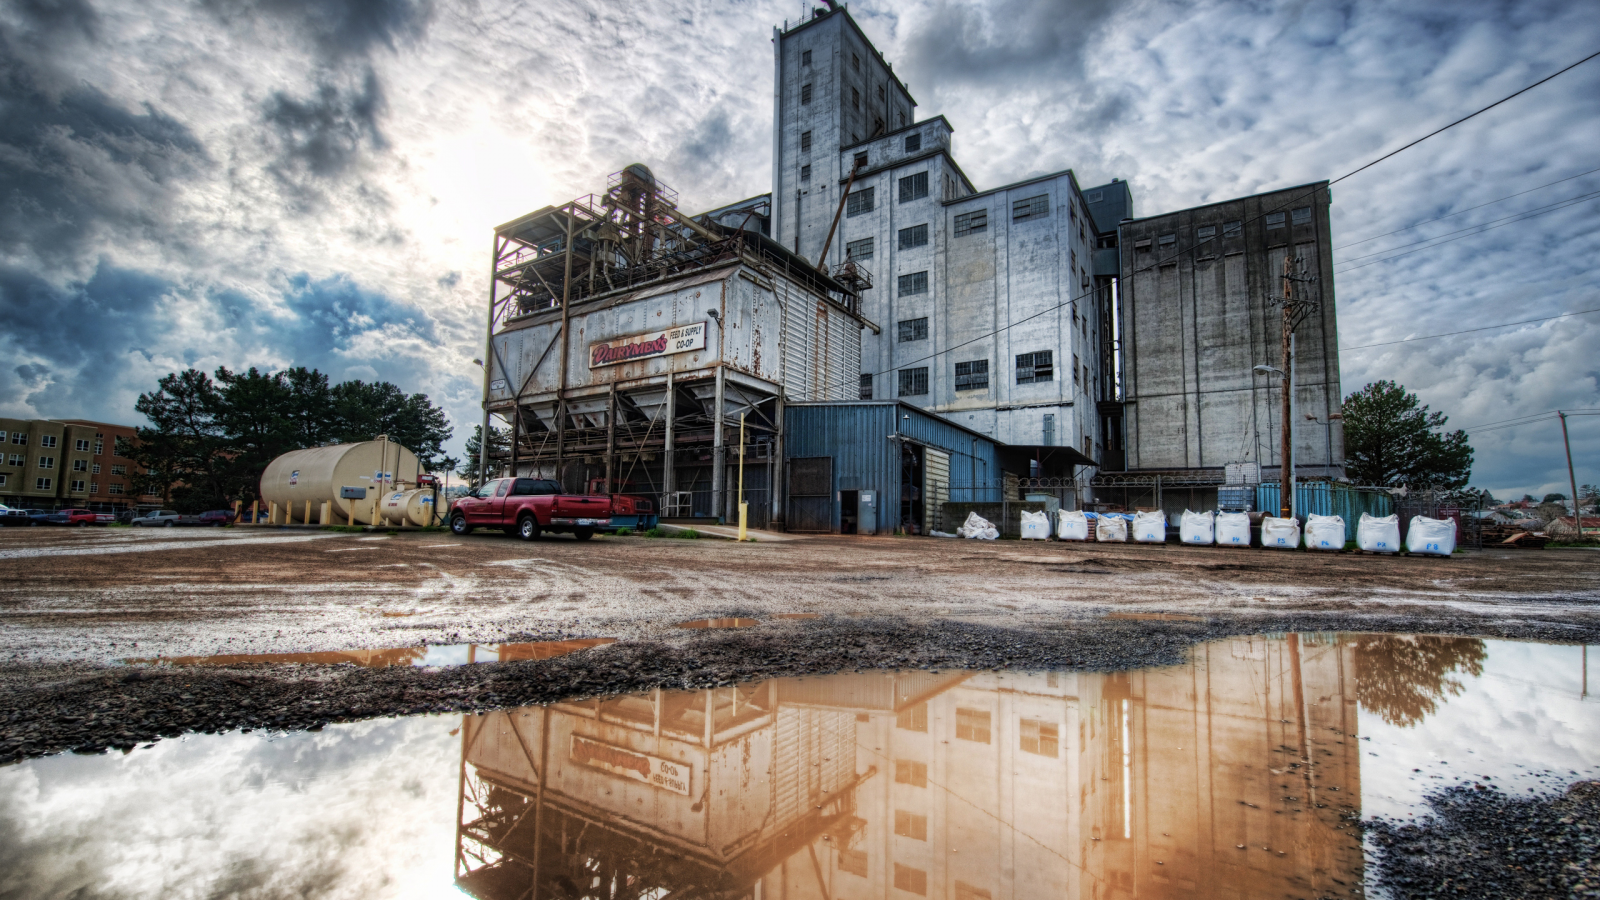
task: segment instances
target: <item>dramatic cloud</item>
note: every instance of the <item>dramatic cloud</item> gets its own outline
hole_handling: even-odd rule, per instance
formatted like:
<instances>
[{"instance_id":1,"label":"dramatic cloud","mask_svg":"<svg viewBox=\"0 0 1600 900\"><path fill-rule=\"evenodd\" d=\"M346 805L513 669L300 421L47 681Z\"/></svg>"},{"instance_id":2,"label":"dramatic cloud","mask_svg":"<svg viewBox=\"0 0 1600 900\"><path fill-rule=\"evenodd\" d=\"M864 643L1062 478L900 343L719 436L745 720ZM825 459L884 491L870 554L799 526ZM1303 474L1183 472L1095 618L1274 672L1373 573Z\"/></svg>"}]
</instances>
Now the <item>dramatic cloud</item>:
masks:
<instances>
[{"instance_id":1,"label":"dramatic cloud","mask_svg":"<svg viewBox=\"0 0 1600 900\"><path fill-rule=\"evenodd\" d=\"M32 0L0 8L0 364L0 413L134 420L133 399L176 366L320 365L336 377L383 377L432 395L452 413L459 443L476 420L486 253L494 224L599 187L608 173L640 161L680 192L685 208L708 208L770 189L772 26L810 12L787 2L610 4L443 5L423 0L206 0L198 6L161 0ZM908 81L922 116L945 114L956 128L956 158L980 188L1071 167L1084 185L1129 179L1141 215L1334 177L1584 56L1600 43L1600 21L1579 1L1354 4L1060 0L857 0L850 12ZM1335 187L1333 204L1341 342L1346 348L1594 308L1599 198L1548 211L1545 206L1600 190L1600 172L1466 211L1600 166L1600 62L1586 66ZM1600 314L1343 354L1344 390L1394 377L1462 426L1560 407L1600 407ZM1480 436L1474 482L1503 493L1562 489L1566 471L1553 422ZM1575 443L1600 442L1600 417L1573 420ZM1450 233L1520 213L1534 216L1481 233Z\"/></svg>"}]
</instances>

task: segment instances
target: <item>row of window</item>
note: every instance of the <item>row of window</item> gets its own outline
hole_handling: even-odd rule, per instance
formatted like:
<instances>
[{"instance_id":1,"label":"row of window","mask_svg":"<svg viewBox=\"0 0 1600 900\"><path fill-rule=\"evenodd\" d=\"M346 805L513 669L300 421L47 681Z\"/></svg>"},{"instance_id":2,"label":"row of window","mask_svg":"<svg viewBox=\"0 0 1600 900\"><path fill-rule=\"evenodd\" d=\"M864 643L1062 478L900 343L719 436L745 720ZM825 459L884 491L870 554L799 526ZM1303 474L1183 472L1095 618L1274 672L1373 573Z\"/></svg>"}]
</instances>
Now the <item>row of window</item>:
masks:
<instances>
[{"instance_id":1,"label":"row of window","mask_svg":"<svg viewBox=\"0 0 1600 900\"><path fill-rule=\"evenodd\" d=\"M1016 355L1016 385L1050 382L1054 379L1053 351L1046 350ZM955 391L986 390L990 384L988 359L955 362ZM912 367L898 370L897 397L926 396L929 392L929 367ZM927 318L920 318L898 322L898 340L906 342L927 339ZM873 399L873 375L868 373L860 375L859 398L865 400ZM1075 383L1080 377L1075 365L1074 370ZM1087 377L1086 366L1082 377Z\"/></svg>"},{"instance_id":2,"label":"row of window","mask_svg":"<svg viewBox=\"0 0 1600 900\"><path fill-rule=\"evenodd\" d=\"M1026 752L1054 758L1059 755L1059 726L1057 722L1022 718L1019 725L1019 748ZM991 712L987 710L957 707L955 738L986 744L991 742ZM897 713L897 728L924 733L928 731L927 704L921 703ZM926 787L926 765L919 762L896 760L895 781L917 787Z\"/></svg>"},{"instance_id":3,"label":"row of window","mask_svg":"<svg viewBox=\"0 0 1600 900\"><path fill-rule=\"evenodd\" d=\"M54 483L52 478L46 477L38 477L35 481L35 491L47 491L52 490ZM85 480L72 480L69 487L70 492L77 493L85 492ZM124 485L116 483L107 485L108 493L114 495L124 495ZM99 493L100 483L90 481L87 486L87 493L94 494ZM0 473L0 487L8 487L9 475L5 473Z\"/></svg>"},{"instance_id":4,"label":"row of window","mask_svg":"<svg viewBox=\"0 0 1600 900\"><path fill-rule=\"evenodd\" d=\"M1300 225L1308 224L1311 220L1311 206L1291 209L1288 213L1280 212L1267 213L1263 218L1267 230L1283 229L1287 224ZM1221 236L1225 239L1238 238L1242 236L1242 221L1232 221L1221 224ZM1218 236L1218 224L1197 226L1196 233L1197 243L1213 240ZM1177 244L1177 233L1159 234L1155 242L1157 247L1171 247ZM1135 251L1146 252L1151 249L1151 241L1147 239L1135 242Z\"/></svg>"},{"instance_id":5,"label":"row of window","mask_svg":"<svg viewBox=\"0 0 1600 900\"><path fill-rule=\"evenodd\" d=\"M88 439L75 439L74 446L75 451L100 455L104 448L103 436L97 434L96 439L92 442ZM12 444L23 446L28 445L30 435L26 432L10 432L9 439ZM41 435L39 444L44 449L54 448L58 446L58 437L54 435ZM8 438L7 432L0 431L0 443L4 443Z\"/></svg>"}]
</instances>

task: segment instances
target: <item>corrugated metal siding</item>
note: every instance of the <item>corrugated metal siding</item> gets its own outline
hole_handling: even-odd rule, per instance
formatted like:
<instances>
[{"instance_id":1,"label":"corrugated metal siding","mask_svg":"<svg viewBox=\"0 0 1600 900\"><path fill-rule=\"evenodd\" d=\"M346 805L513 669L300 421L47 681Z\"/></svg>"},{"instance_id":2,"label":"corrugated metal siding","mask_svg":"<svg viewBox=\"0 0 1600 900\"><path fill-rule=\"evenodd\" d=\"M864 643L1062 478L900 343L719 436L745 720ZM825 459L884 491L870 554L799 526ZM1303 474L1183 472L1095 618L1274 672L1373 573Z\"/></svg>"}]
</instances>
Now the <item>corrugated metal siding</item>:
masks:
<instances>
[{"instance_id":1,"label":"corrugated metal siding","mask_svg":"<svg viewBox=\"0 0 1600 900\"><path fill-rule=\"evenodd\" d=\"M838 491L843 490L878 490L879 531L887 533L897 526L900 504L900 450L895 435L897 417L903 414L911 418L899 420L899 433L948 453L952 500L970 498L980 502L999 502L999 462L994 441L972 434L917 409L886 401L787 406L785 410L785 453L790 458L826 456L833 458L834 524L838 522Z\"/></svg>"},{"instance_id":2,"label":"corrugated metal siding","mask_svg":"<svg viewBox=\"0 0 1600 900\"><path fill-rule=\"evenodd\" d=\"M1393 498L1386 491L1358 488L1334 482L1301 482L1294 485L1299 514L1338 515L1344 520L1347 541L1355 541L1360 515L1364 512L1377 518L1394 514ZM1279 509L1279 484L1265 483L1256 487L1256 508L1274 515Z\"/></svg>"}]
</instances>

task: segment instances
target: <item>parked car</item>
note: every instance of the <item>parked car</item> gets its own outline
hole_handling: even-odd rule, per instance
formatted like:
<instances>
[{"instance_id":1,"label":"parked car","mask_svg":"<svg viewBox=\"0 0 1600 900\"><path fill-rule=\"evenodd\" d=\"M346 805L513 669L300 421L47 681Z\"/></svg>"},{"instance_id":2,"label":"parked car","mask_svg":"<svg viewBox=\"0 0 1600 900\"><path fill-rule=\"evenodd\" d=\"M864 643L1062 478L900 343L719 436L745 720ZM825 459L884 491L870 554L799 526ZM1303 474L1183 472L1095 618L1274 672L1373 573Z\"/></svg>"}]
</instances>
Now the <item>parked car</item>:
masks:
<instances>
[{"instance_id":1,"label":"parked car","mask_svg":"<svg viewBox=\"0 0 1600 900\"><path fill-rule=\"evenodd\" d=\"M131 520L131 524L136 527L171 527L179 525L195 525L200 524L198 516L190 515L182 515L172 510L153 510L143 515L136 516Z\"/></svg>"},{"instance_id":2,"label":"parked car","mask_svg":"<svg viewBox=\"0 0 1600 900\"><path fill-rule=\"evenodd\" d=\"M212 510L201 513L198 517L198 524L209 526L223 526L231 524L235 521L235 513L231 510Z\"/></svg>"},{"instance_id":3,"label":"parked car","mask_svg":"<svg viewBox=\"0 0 1600 900\"><path fill-rule=\"evenodd\" d=\"M654 513L649 500L621 495L584 495L564 493L554 480L526 478L504 478L488 482L472 493L457 500L449 515L452 533L464 535L479 527L497 528L526 540L535 540L545 531L570 532L579 540L587 540L600 531L612 531L621 526L613 523L613 518L626 516L632 524L641 513Z\"/></svg>"},{"instance_id":4,"label":"parked car","mask_svg":"<svg viewBox=\"0 0 1600 900\"><path fill-rule=\"evenodd\" d=\"M55 513L49 510L39 510L35 509L26 511L30 519L29 525L35 527L53 524L50 519Z\"/></svg>"},{"instance_id":5,"label":"parked car","mask_svg":"<svg viewBox=\"0 0 1600 900\"><path fill-rule=\"evenodd\" d=\"M22 526L29 525L30 521L27 510L17 509L0 504L0 526Z\"/></svg>"},{"instance_id":6,"label":"parked car","mask_svg":"<svg viewBox=\"0 0 1600 900\"><path fill-rule=\"evenodd\" d=\"M74 508L57 511L49 516L50 524L67 526L82 527L93 525L108 524L114 519L111 515L98 513L87 509Z\"/></svg>"}]
</instances>

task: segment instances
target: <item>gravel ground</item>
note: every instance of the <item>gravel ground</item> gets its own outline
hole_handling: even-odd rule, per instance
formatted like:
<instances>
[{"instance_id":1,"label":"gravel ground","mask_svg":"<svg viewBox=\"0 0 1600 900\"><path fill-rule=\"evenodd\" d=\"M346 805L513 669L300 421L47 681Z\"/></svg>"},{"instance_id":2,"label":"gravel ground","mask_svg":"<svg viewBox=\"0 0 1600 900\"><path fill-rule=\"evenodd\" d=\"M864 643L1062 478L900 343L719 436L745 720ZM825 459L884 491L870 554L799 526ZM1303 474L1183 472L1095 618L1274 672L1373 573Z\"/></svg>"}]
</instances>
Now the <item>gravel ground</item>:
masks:
<instances>
[{"instance_id":1,"label":"gravel ground","mask_svg":"<svg viewBox=\"0 0 1600 900\"><path fill-rule=\"evenodd\" d=\"M1514 799L1483 783L1454 786L1428 798L1432 815L1418 824L1379 820L1365 825L1370 839L1380 853L1372 880L1398 900L1446 897L1600 898L1600 782L1576 782L1563 794Z\"/></svg>"}]
</instances>

